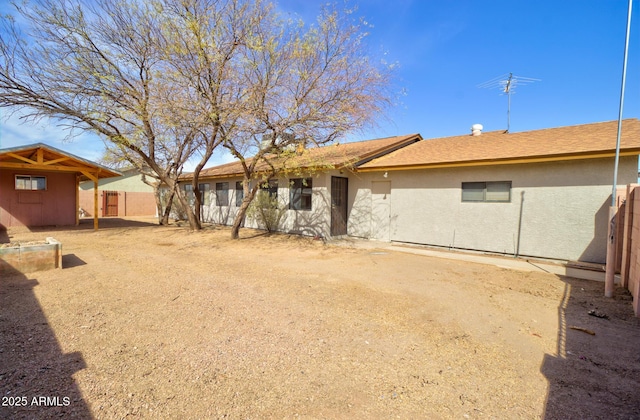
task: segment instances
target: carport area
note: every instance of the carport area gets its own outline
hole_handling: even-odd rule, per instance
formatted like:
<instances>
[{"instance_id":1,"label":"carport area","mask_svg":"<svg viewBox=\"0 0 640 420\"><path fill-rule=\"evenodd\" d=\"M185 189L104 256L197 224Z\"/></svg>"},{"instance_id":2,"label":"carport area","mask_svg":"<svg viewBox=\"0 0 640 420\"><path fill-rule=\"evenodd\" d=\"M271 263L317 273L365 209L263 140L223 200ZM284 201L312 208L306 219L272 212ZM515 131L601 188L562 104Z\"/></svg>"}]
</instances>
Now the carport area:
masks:
<instances>
[{"instance_id":1,"label":"carport area","mask_svg":"<svg viewBox=\"0 0 640 420\"><path fill-rule=\"evenodd\" d=\"M89 180L94 181L94 229L98 229L98 179L121 176L117 171L42 143L32 145L0 149L0 230L5 230L10 227L64 226L77 225L79 221L79 182Z\"/></svg>"}]
</instances>

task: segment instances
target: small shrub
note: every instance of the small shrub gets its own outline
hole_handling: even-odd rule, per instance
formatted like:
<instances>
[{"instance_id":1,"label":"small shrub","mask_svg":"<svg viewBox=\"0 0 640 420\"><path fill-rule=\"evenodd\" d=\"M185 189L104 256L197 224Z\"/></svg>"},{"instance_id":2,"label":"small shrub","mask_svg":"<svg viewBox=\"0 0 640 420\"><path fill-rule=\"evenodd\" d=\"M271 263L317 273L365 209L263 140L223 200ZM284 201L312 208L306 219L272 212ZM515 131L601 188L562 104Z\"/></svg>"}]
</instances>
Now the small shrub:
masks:
<instances>
[{"instance_id":1,"label":"small shrub","mask_svg":"<svg viewBox=\"0 0 640 420\"><path fill-rule=\"evenodd\" d=\"M170 217L176 220L187 220L187 216L186 211L175 195L172 201L171 208ZM161 205L163 210L168 206L169 198L169 190L166 188L161 188L159 192Z\"/></svg>"},{"instance_id":2,"label":"small shrub","mask_svg":"<svg viewBox=\"0 0 640 420\"><path fill-rule=\"evenodd\" d=\"M279 229L282 218L286 211L285 206L280 203L277 198L272 196L266 191L259 191L247 210L247 215L258 223L259 227L265 229L269 232L274 232Z\"/></svg>"}]
</instances>

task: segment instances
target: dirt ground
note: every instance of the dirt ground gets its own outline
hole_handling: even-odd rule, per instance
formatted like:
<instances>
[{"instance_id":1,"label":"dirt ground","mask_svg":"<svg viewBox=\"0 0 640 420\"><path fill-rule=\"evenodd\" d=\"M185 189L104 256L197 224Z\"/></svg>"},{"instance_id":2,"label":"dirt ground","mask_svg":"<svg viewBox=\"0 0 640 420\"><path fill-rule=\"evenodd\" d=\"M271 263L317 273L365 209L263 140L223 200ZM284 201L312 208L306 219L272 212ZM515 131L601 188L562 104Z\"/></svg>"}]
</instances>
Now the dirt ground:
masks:
<instances>
[{"instance_id":1,"label":"dirt ground","mask_svg":"<svg viewBox=\"0 0 640 420\"><path fill-rule=\"evenodd\" d=\"M50 235L63 242L63 269L0 278L0 418L86 418L109 419L140 418L336 418L365 419L468 418L625 419L640 418L640 320L633 316L630 294L618 288L614 299L604 299L602 283L376 249L346 247L306 238L244 230L240 241L230 241L228 228L210 227L196 234L178 226L160 227L143 221L101 220L102 228L95 233L89 221L69 230L8 231L11 241L41 240Z\"/></svg>"}]
</instances>

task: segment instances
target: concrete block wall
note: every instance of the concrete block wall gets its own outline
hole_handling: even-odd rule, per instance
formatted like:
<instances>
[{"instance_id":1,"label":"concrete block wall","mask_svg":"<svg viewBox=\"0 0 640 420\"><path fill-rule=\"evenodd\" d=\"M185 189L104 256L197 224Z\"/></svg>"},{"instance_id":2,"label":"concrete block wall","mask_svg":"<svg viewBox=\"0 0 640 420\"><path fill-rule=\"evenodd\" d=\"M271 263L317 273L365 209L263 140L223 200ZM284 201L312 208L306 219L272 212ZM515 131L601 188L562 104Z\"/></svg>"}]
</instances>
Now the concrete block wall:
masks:
<instances>
[{"instance_id":1,"label":"concrete block wall","mask_svg":"<svg viewBox=\"0 0 640 420\"><path fill-rule=\"evenodd\" d=\"M121 191L119 198L124 201L124 205L119 205L118 212L118 216L154 216L156 213L156 205L153 193L143 192L127 192Z\"/></svg>"},{"instance_id":2,"label":"concrete block wall","mask_svg":"<svg viewBox=\"0 0 640 420\"><path fill-rule=\"evenodd\" d=\"M152 216L156 215L156 206L154 194L147 192L132 192L118 191L118 217L133 216ZM94 199L93 190L79 190L79 206L84 212L84 217L93 217L94 209ZM98 216L102 218L103 212L103 191L99 191L98 205L99 207Z\"/></svg>"}]
</instances>

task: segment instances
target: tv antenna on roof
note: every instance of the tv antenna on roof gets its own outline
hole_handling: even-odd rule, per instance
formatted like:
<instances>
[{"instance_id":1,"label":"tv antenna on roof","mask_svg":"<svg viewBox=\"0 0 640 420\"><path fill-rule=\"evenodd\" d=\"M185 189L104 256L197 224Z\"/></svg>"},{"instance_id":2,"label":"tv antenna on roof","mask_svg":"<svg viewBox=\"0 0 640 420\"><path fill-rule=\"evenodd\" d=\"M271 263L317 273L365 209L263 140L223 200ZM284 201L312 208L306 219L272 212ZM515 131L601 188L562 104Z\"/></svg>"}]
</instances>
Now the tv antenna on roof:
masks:
<instances>
[{"instance_id":1,"label":"tv antenna on roof","mask_svg":"<svg viewBox=\"0 0 640 420\"><path fill-rule=\"evenodd\" d=\"M476 86L479 88L499 88L502 92L508 96L507 123L507 128L506 132L509 132L510 126L511 95L517 86L528 84L539 81L541 80L527 77L515 76L511 73L507 73L497 77Z\"/></svg>"}]
</instances>

